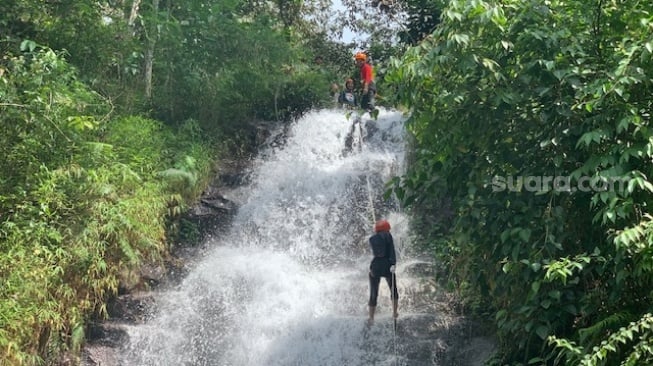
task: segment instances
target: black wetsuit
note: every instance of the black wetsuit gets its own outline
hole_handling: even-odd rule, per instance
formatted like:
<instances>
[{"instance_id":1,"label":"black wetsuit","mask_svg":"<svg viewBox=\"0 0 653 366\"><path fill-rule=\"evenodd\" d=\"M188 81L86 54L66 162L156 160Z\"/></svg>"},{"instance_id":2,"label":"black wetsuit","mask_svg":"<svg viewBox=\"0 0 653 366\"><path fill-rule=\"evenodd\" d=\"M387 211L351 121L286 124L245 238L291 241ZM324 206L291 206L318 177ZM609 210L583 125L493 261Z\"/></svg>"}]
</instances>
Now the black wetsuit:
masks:
<instances>
[{"instance_id":1,"label":"black wetsuit","mask_svg":"<svg viewBox=\"0 0 653 366\"><path fill-rule=\"evenodd\" d=\"M370 297L367 305L376 307L380 281L381 277L385 277L389 287L393 293L393 299L398 300L398 293L396 283L396 276L390 272L390 267L396 264L396 255L392 235L388 232L379 232L370 237L369 241L374 257L370 265L369 279L370 285Z\"/></svg>"},{"instance_id":2,"label":"black wetsuit","mask_svg":"<svg viewBox=\"0 0 653 366\"><path fill-rule=\"evenodd\" d=\"M355 90L351 90L345 89L340 94L338 98L338 103L341 105L348 107L356 107L358 104L358 100L354 91Z\"/></svg>"}]
</instances>

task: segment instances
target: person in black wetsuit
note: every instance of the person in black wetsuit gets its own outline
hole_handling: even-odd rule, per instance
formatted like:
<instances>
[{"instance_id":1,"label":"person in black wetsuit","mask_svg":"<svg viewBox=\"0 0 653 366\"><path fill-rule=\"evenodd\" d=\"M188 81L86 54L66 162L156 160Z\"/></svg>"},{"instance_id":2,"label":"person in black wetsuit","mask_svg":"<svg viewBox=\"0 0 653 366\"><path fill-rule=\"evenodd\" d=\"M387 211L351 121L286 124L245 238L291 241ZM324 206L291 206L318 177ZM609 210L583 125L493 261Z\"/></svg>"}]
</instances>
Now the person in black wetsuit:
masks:
<instances>
[{"instance_id":1,"label":"person in black wetsuit","mask_svg":"<svg viewBox=\"0 0 653 366\"><path fill-rule=\"evenodd\" d=\"M354 88L354 82L352 78L348 78L345 83L345 87L343 91L339 95L338 100L338 104L343 107L351 108L355 108L358 104L358 100Z\"/></svg>"},{"instance_id":2,"label":"person in black wetsuit","mask_svg":"<svg viewBox=\"0 0 653 366\"><path fill-rule=\"evenodd\" d=\"M393 239L390 233L390 224L385 220L379 220L375 225L374 229L375 233L369 240L370 246L374 257L370 265L369 277L370 289L370 296L368 304L369 308L369 314L368 325L373 324L376 305L381 277L385 277L390 289L392 298L393 317L398 318L398 295L395 272L396 256Z\"/></svg>"}]
</instances>

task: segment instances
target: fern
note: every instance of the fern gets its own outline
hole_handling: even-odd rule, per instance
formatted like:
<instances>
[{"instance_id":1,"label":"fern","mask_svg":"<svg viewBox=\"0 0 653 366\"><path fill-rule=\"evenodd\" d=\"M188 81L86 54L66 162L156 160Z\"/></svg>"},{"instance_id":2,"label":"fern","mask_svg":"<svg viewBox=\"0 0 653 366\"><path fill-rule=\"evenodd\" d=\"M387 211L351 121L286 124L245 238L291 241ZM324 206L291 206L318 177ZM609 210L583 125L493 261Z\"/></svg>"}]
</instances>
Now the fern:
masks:
<instances>
[{"instance_id":1,"label":"fern","mask_svg":"<svg viewBox=\"0 0 653 366\"><path fill-rule=\"evenodd\" d=\"M159 173L160 176L166 179L169 184L176 185L180 183L183 183L185 187L193 187L197 180L197 178L194 173L189 172L181 169L170 168L166 170Z\"/></svg>"},{"instance_id":2,"label":"fern","mask_svg":"<svg viewBox=\"0 0 653 366\"><path fill-rule=\"evenodd\" d=\"M192 199L195 194L198 181L196 174L185 170L173 168L170 168L159 173L159 176L163 177L167 185L168 189L172 191L172 193L178 193L187 199Z\"/></svg>"},{"instance_id":3,"label":"fern","mask_svg":"<svg viewBox=\"0 0 653 366\"><path fill-rule=\"evenodd\" d=\"M609 354L619 352L620 348L630 344L634 341L638 343L627 353L629 357L621 364L626 365L641 365L643 359L650 360L653 355L651 345L651 332L653 329L653 317L649 312L641 317L638 321L632 322L626 327L622 327L616 332L612 334L597 347L593 348L592 353L585 355L580 365L591 366L605 364Z\"/></svg>"},{"instance_id":4,"label":"fern","mask_svg":"<svg viewBox=\"0 0 653 366\"><path fill-rule=\"evenodd\" d=\"M633 351L628 357L622 364L626 366L635 366L645 364L649 365L653 363L653 340L649 331L645 337L641 337L642 340L633 347Z\"/></svg>"},{"instance_id":5,"label":"fern","mask_svg":"<svg viewBox=\"0 0 653 366\"><path fill-rule=\"evenodd\" d=\"M642 221L641 221L636 225L632 227L617 231L614 240L616 246L629 252L639 252L648 247L648 241L644 239L653 235L653 217L649 214L645 214Z\"/></svg>"},{"instance_id":6,"label":"fern","mask_svg":"<svg viewBox=\"0 0 653 366\"><path fill-rule=\"evenodd\" d=\"M610 355L619 356L623 361L619 364L630 366L649 364L653 357L653 340L652 336L653 326L653 316L648 312L635 322L630 322L628 326L622 327L595 346L590 349L586 345L585 350L574 342L566 339L561 339L554 336L548 338L548 342L559 350L556 360L557 365L564 358L567 364L588 366L609 365L614 364ZM597 338L607 335L608 329L624 322L627 318L631 318L633 314L623 313L612 314L612 315L590 327L578 332L587 334L581 335L581 339L586 339L591 336ZM585 340L580 342L588 344Z\"/></svg>"},{"instance_id":7,"label":"fern","mask_svg":"<svg viewBox=\"0 0 653 366\"><path fill-rule=\"evenodd\" d=\"M578 332L581 344L594 344L597 339L603 336L612 329L616 328L619 325L633 319L634 315L629 312L617 312L619 313L614 313L588 327L579 330Z\"/></svg>"}]
</instances>

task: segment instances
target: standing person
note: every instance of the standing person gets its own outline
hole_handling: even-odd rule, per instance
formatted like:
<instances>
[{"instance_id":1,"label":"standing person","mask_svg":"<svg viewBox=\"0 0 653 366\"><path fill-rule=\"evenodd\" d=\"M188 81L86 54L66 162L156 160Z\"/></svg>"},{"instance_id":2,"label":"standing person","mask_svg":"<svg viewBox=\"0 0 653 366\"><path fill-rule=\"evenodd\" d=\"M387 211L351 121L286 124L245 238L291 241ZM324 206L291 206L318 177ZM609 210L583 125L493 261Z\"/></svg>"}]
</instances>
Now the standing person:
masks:
<instances>
[{"instance_id":1,"label":"standing person","mask_svg":"<svg viewBox=\"0 0 653 366\"><path fill-rule=\"evenodd\" d=\"M375 234L369 238L369 243L374 257L370 265L369 276L370 292L370 296L368 304L369 308L369 314L368 325L372 325L374 321L374 317L381 277L385 277L391 292L393 315L394 319L398 317L398 295L395 272L396 256L392 235L390 233L390 225L388 221L384 220L378 220L374 227Z\"/></svg>"},{"instance_id":2,"label":"standing person","mask_svg":"<svg viewBox=\"0 0 653 366\"><path fill-rule=\"evenodd\" d=\"M362 96L361 101L361 107L371 113L374 109L374 100L376 93L376 86L374 80L373 70L371 65L367 61L367 55L361 52L355 53L355 61L360 70L360 76Z\"/></svg>"}]
</instances>

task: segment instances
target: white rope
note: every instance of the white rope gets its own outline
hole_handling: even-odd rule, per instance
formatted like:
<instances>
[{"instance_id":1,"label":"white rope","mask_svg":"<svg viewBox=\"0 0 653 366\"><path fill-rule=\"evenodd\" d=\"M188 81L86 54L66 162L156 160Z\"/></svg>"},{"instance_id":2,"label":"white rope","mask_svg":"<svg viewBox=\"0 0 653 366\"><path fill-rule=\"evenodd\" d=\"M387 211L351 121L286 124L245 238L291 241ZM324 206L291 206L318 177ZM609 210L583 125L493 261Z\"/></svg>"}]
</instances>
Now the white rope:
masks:
<instances>
[{"instance_id":1,"label":"white rope","mask_svg":"<svg viewBox=\"0 0 653 366\"><path fill-rule=\"evenodd\" d=\"M397 320L394 315L395 292L396 282L396 277L394 273L391 273L390 286L391 300L391 304L393 324L393 339L394 349L395 365L398 365L397 336ZM368 175L366 175L366 181L367 185L368 197L369 209L371 213L373 225L376 223L376 219L374 207L373 203L372 188L370 180Z\"/></svg>"},{"instance_id":2,"label":"white rope","mask_svg":"<svg viewBox=\"0 0 653 366\"><path fill-rule=\"evenodd\" d=\"M362 152L363 148L363 138L362 121L362 117L359 117L358 122L358 126L359 144L359 152Z\"/></svg>"},{"instance_id":3,"label":"white rope","mask_svg":"<svg viewBox=\"0 0 653 366\"><path fill-rule=\"evenodd\" d=\"M393 324L393 337L394 351L395 365L398 365L397 337L397 326L396 319L394 316L395 291L396 281L396 277L394 273L391 273L391 281L390 279L391 287L390 291L391 293L391 304ZM370 183L369 175L366 175L366 180L368 195L368 208L371 214L372 220L372 226L377 222L376 218L373 199L371 181ZM359 142L359 147L362 152L363 144L362 120L359 116L358 122Z\"/></svg>"},{"instance_id":4,"label":"white rope","mask_svg":"<svg viewBox=\"0 0 653 366\"><path fill-rule=\"evenodd\" d=\"M393 313L392 315L393 323L393 337L394 349L395 365L398 365L398 361L397 340L397 319L394 315L394 306L395 298L394 298L396 282L396 278L394 273L391 273L391 297ZM398 298L397 301L398 303ZM398 304L397 307L398 309Z\"/></svg>"},{"instance_id":5,"label":"white rope","mask_svg":"<svg viewBox=\"0 0 653 366\"><path fill-rule=\"evenodd\" d=\"M366 175L366 180L368 195L368 208L370 211L372 219L372 226L376 223L376 219L373 201L372 190L371 184L370 182L369 175Z\"/></svg>"},{"instance_id":6,"label":"white rope","mask_svg":"<svg viewBox=\"0 0 653 366\"><path fill-rule=\"evenodd\" d=\"M393 323L393 344L394 348L395 366L399 365L398 364L398 360L397 339L397 318L394 316L395 308L394 309L395 300L397 301L397 310L398 308L398 297L395 299L395 290L397 285L396 282L396 276L394 272L391 275L391 297L393 313L392 315ZM395 265L395 273L396 271L396 263Z\"/></svg>"}]
</instances>

